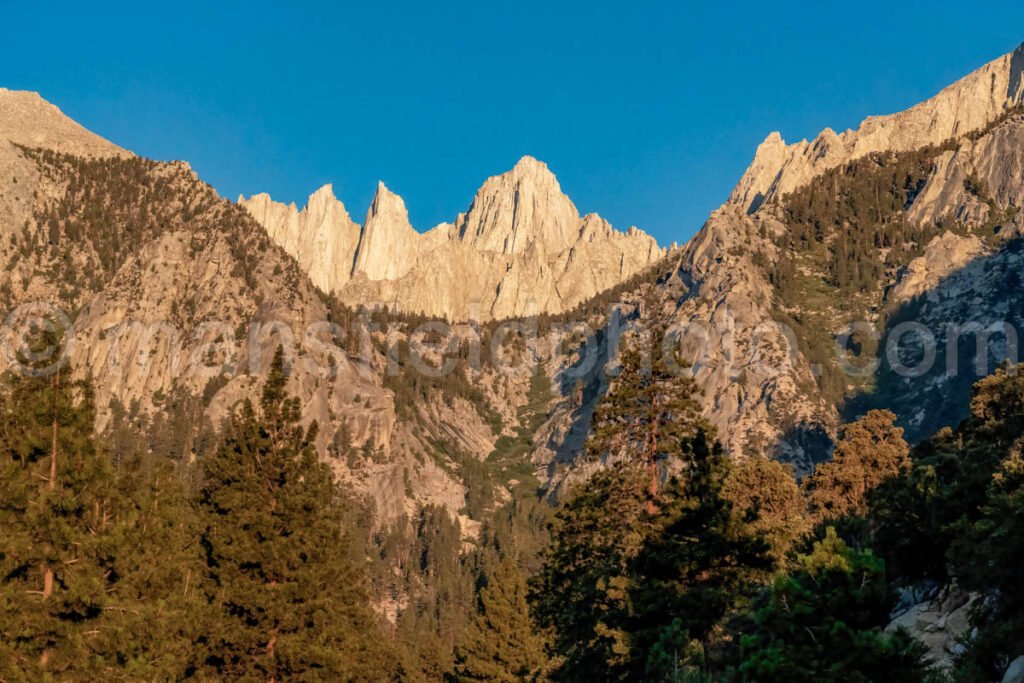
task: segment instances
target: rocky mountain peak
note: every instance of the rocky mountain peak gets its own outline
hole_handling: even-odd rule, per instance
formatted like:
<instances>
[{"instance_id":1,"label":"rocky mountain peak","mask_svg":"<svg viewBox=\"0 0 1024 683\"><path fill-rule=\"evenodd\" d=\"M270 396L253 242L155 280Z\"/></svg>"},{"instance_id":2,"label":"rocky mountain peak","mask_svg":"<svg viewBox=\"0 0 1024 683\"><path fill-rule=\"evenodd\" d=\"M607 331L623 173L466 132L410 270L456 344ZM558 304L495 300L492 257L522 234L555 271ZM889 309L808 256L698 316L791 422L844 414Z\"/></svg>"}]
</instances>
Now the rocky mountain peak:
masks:
<instances>
[{"instance_id":1,"label":"rocky mountain peak","mask_svg":"<svg viewBox=\"0 0 1024 683\"><path fill-rule=\"evenodd\" d=\"M485 180L467 212L422 234L413 229L403 199L379 182L362 230L350 221L328 185L314 193L301 215L328 233L357 234L346 242L351 251L340 251L328 259L326 252L306 253L306 227L273 216L299 214L280 203L269 212L270 199L260 195L240 202L266 228L274 240L299 259L317 285L353 304L384 302L405 311L423 312L461 321L471 316L508 317L539 308L558 313L634 275L665 254L652 237L635 228L624 234L594 213L581 217L547 165L531 156L524 156L507 172ZM279 226L287 223L294 232L286 234ZM338 207L321 213L319 206ZM332 219L317 217L334 214Z\"/></svg>"},{"instance_id":2,"label":"rocky mountain peak","mask_svg":"<svg viewBox=\"0 0 1024 683\"><path fill-rule=\"evenodd\" d=\"M352 227L359 227L351 218L342 201L335 196L332 184L327 183L310 195L303 211L315 225L328 224L332 229L350 232Z\"/></svg>"},{"instance_id":3,"label":"rocky mountain peak","mask_svg":"<svg viewBox=\"0 0 1024 683\"><path fill-rule=\"evenodd\" d=\"M867 117L857 129L837 134L830 129L824 130L813 140L786 145L778 133L771 133L758 148L753 161L730 195L728 202L753 212L768 198L788 194L827 170L874 152L902 152L936 144L984 127L1024 99L1024 43L1015 50L992 61L941 91L933 97L905 111L890 115Z\"/></svg>"},{"instance_id":4,"label":"rocky mountain peak","mask_svg":"<svg viewBox=\"0 0 1024 683\"><path fill-rule=\"evenodd\" d=\"M461 239L481 250L506 254L524 253L531 244L536 243L544 253L555 253L570 246L578 235L580 216L574 204L562 191L556 178L547 165L529 156L524 156L509 172L487 179L476 195L468 212L457 221L458 233Z\"/></svg>"},{"instance_id":5,"label":"rocky mountain peak","mask_svg":"<svg viewBox=\"0 0 1024 683\"><path fill-rule=\"evenodd\" d=\"M238 202L264 227L271 238L297 259L300 265L310 276L315 285L324 291L333 291L347 283L351 275L352 257L359 239L360 227L350 217L343 203L335 197L332 186L327 183L311 195L301 212L294 203L287 205L273 201L267 193L256 194L248 199L240 196Z\"/></svg>"},{"instance_id":6,"label":"rocky mountain peak","mask_svg":"<svg viewBox=\"0 0 1024 683\"><path fill-rule=\"evenodd\" d=\"M12 90L0 87L0 138L29 147L41 147L67 153L88 156L129 156L129 152L92 133L68 117L56 106L45 100L37 92Z\"/></svg>"},{"instance_id":7,"label":"rocky mountain peak","mask_svg":"<svg viewBox=\"0 0 1024 683\"><path fill-rule=\"evenodd\" d=\"M355 257L353 275L360 273L370 280L395 280L407 273L416 261L419 235L410 224L406 207L402 198L388 189L381 180L378 185L364 224Z\"/></svg>"}]
</instances>

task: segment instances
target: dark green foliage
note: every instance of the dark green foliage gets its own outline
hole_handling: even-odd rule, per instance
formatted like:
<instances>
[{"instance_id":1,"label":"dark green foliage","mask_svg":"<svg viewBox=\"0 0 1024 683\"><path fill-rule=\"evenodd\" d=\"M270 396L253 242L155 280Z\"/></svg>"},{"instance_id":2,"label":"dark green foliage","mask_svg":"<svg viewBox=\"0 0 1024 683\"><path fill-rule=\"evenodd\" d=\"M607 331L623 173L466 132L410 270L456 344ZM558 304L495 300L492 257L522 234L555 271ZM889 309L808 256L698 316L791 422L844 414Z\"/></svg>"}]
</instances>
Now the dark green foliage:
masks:
<instances>
[{"instance_id":1,"label":"dark green foliage","mask_svg":"<svg viewBox=\"0 0 1024 683\"><path fill-rule=\"evenodd\" d=\"M198 525L180 468L166 461L140 456L123 463L118 481L122 504L119 520L118 552L114 564L114 573L121 578L116 596L106 608L113 618L105 634L106 641L117 656L109 670L130 678L151 680L183 678L193 671L195 663L195 641L199 634L198 621L208 605L200 587L202 572Z\"/></svg>"},{"instance_id":2,"label":"dark green foliage","mask_svg":"<svg viewBox=\"0 0 1024 683\"><path fill-rule=\"evenodd\" d=\"M599 471L559 510L542 570L533 581L531 598L538 623L554 631L553 651L563 658L558 677L565 680L618 680L628 671L632 656L629 591L632 585L631 568L645 541L644 515L646 470L635 464L626 463Z\"/></svg>"},{"instance_id":3,"label":"dark green foliage","mask_svg":"<svg viewBox=\"0 0 1024 683\"><path fill-rule=\"evenodd\" d=\"M970 407L970 417L955 430L945 429L912 450L912 467L901 476L886 483L871 497L870 507L879 551L900 569L899 575L911 579L926 577L944 579L949 575L944 555L963 526L973 524L988 501L993 476L1024 434L1024 379L1016 368L1002 369L975 384Z\"/></svg>"},{"instance_id":4,"label":"dark green foliage","mask_svg":"<svg viewBox=\"0 0 1024 683\"><path fill-rule=\"evenodd\" d=\"M631 680L641 677L664 678L678 667L704 669L704 649L715 626L765 580L772 563L766 542L755 536L720 493L729 468L719 446L709 444L701 431L686 448L685 474L663 487L652 510L646 468L629 462L597 473L560 511L542 571L534 581L533 600L539 623L554 630L553 650L563 659L557 676L564 680Z\"/></svg>"},{"instance_id":5,"label":"dark green foliage","mask_svg":"<svg viewBox=\"0 0 1024 683\"><path fill-rule=\"evenodd\" d=\"M1024 505L1020 484L1024 483L1019 453L1024 429L1024 382L1017 367L1002 369L975 384L969 417L954 430L946 429L914 449L912 469L881 486L869 497L873 545L891 564L894 576L907 583L926 577L943 582L955 576L962 587L988 595L973 616L971 625L978 629L957 665L957 680L999 680L1006 662L1024 648L1024 596L1021 592L1020 570L1022 522L1020 512Z\"/></svg>"},{"instance_id":6,"label":"dark green foliage","mask_svg":"<svg viewBox=\"0 0 1024 683\"><path fill-rule=\"evenodd\" d=\"M1024 460L1016 447L993 474L985 502L976 521L963 520L957 527L957 535L950 547L950 559L960 581L968 589L987 592L993 598L981 605L973 621L981 628L968 651L959 664L962 678L995 680L1002 672L1002 663L1024 650L1024 584L1021 580L1021 561L1024 556Z\"/></svg>"},{"instance_id":7,"label":"dark green foliage","mask_svg":"<svg viewBox=\"0 0 1024 683\"><path fill-rule=\"evenodd\" d=\"M178 476L165 465L144 461L138 453L112 459L106 445L94 436L92 394L89 382L67 380L70 370L48 377L4 376L0 405L0 433L4 452L0 469L0 522L4 528L0 551L0 675L9 680L49 677L80 680L116 675L148 680L179 678L187 673L192 652L192 622L199 607L194 588L198 577L198 554L191 513Z\"/></svg>"},{"instance_id":8,"label":"dark green foliage","mask_svg":"<svg viewBox=\"0 0 1024 683\"><path fill-rule=\"evenodd\" d=\"M511 683L536 679L547 663L543 638L538 634L530 616L527 604L527 588L525 580L513 557L509 555L500 558L496 553L491 555L486 567L482 572L486 582L479 591L476 611L458 646L455 670L457 681L502 681Z\"/></svg>"},{"instance_id":9,"label":"dark green foliage","mask_svg":"<svg viewBox=\"0 0 1024 683\"><path fill-rule=\"evenodd\" d=\"M439 680L454 669L453 650L458 636L469 622L474 601L472 572L461 552L462 534L458 521L452 519L447 510L438 506L426 506L419 514L412 529L403 584L399 587L408 597L408 603L398 617L397 638L409 656L411 669L422 673L427 680Z\"/></svg>"},{"instance_id":10,"label":"dark green foliage","mask_svg":"<svg viewBox=\"0 0 1024 683\"><path fill-rule=\"evenodd\" d=\"M645 677L667 679L679 663L665 658L667 644L672 642L674 651L684 652L692 640L707 645L713 630L731 610L742 605L767 578L773 564L768 543L753 532L747 521L734 513L731 502L722 494L730 466L718 442L710 443L701 430L686 446L684 475L670 486L653 521L654 528L634 563L636 578L632 592L632 605L636 614L635 645L641 653L663 653L659 658L647 657L644 666Z\"/></svg>"},{"instance_id":11,"label":"dark green foliage","mask_svg":"<svg viewBox=\"0 0 1024 683\"><path fill-rule=\"evenodd\" d=\"M772 564L766 543L751 531L722 493L729 465L720 445L709 436L695 400L693 380L673 370L659 353L646 364L638 352L628 347L622 354L622 370L595 412L595 428L587 448L591 459L612 462L579 488L558 514L542 570L532 583L532 598L537 620L554 633L553 652L562 659L556 677L565 680L631 680L641 677L663 678L675 670L683 656L699 658L681 663L686 667L704 667L702 648L694 649L690 643L707 641L714 626L745 597ZM670 467L683 472L665 483L663 470Z\"/></svg>"},{"instance_id":12,"label":"dark green foliage","mask_svg":"<svg viewBox=\"0 0 1024 683\"><path fill-rule=\"evenodd\" d=\"M662 352L665 329L657 326L650 335L659 342L657 347L646 359L632 343L621 352L619 372L614 382L595 410L591 435L587 445L587 456L593 460L614 461L625 458L643 464L648 470L648 486L651 496L657 498L659 482L659 469L681 458L685 442L707 426L700 416L701 408L695 397L698 390L694 381L684 373L682 362Z\"/></svg>"},{"instance_id":13,"label":"dark green foliage","mask_svg":"<svg viewBox=\"0 0 1024 683\"><path fill-rule=\"evenodd\" d=\"M756 533L762 535L771 548L771 556L777 567L782 568L795 543L809 530L810 522L805 499L794 477L791 467L777 461L759 457L750 457L733 464L722 486L721 495L729 501L733 511Z\"/></svg>"},{"instance_id":14,"label":"dark green foliage","mask_svg":"<svg viewBox=\"0 0 1024 683\"><path fill-rule=\"evenodd\" d=\"M827 283L844 293L865 293L876 289L889 266L906 263L924 244L931 231L908 223L904 212L924 185L932 170L935 158L944 148L929 147L912 152L869 155L827 172L783 199L784 217L789 230L783 243L785 249L803 253L820 253L824 255ZM793 301L787 295L796 275L783 265L770 273L770 278L785 301Z\"/></svg>"},{"instance_id":15,"label":"dark green foliage","mask_svg":"<svg viewBox=\"0 0 1024 683\"><path fill-rule=\"evenodd\" d=\"M3 629L0 633L0 645L5 676L31 672L40 677L48 671L57 676L102 671L102 658L92 650L96 640L92 634L103 622L117 579L111 572L116 556L118 494L111 466L92 437L93 410L90 387L82 383L69 381L66 377L26 377L15 373L5 376L2 410L3 468L0 474L0 513L4 530L0 570Z\"/></svg>"},{"instance_id":16,"label":"dark green foliage","mask_svg":"<svg viewBox=\"0 0 1024 683\"><path fill-rule=\"evenodd\" d=\"M885 578L884 563L870 553L860 553L849 549L830 528L825 537L815 545L812 553L800 558L800 569L794 573L777 579L763 606L756 611L754 632L742 638L744 662L740 668L746 680L770 683L874 683L878 681L926 681L926 668L922 658L924 647L902 632L883 633L891 602Z\"/></svg>"},{"instance_id":17,"label":"dark green foliage","mask_svg":"<svg viewBox=\"0 0 1024 683\"><path fill-rule=\"evenodd\" d=\"M286 395L283 354L279 348L265 383L259 413L248 401L226 427L223 443L202 462L204 481L199 502L203 531L200 539L205 552L204 590L213 612L200 640L205 654L201 669L218 678L243 678L325 680L388 680L392 664L376 630L376 620L369 608L364 576L347 552L342 527L343 513L329 468L318 461L311 442L316 430L299 426L299 403Z\"/></svg>"},{"instance_id":18,"label":"dark green foliage","mask_svg":"<svg viewBox=\"0 0 1024 683\"><path fill-rule=\"evenodd\" d=\"M212 188L196 179L186 165L161 163L137 157L83 158L43 149L21 148L21 153L36 163L42 176L58 194L56 199L37 206L32 222L26 224L19 240L20 258L34 258L38 274L42 275L59 290L59 300L69 308L80 306L86 295L100 290L145 245L170 232L181 231L189 236L192 256L215 241L224 237L233 257L232 275L242 278L250 291L258 290L259 261L270 247L269 238L242 208L220 198ZM182 314L197 305L190 293L172 305L180 329L187 330L195 321ZM287 276L294 284L298 275L297 266L289 260Z\"/></svg>"}]
</instances>

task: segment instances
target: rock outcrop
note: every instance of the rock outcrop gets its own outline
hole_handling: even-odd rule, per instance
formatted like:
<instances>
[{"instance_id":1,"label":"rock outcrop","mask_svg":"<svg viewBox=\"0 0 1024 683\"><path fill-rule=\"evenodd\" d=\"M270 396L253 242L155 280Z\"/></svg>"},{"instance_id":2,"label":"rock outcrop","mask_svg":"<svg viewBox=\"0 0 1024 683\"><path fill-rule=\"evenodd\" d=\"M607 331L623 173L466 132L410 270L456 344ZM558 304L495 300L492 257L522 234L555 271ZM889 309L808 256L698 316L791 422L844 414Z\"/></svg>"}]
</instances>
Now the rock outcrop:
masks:
<instances>
[{"instance_id":1,"label":"rock outcrop","mask_svg":"<svg viewBox=\"0 0 1024 683\"><path fill-rule=\"evenodd\" d=\"M758 148L753 161L732 192L727 202L753 212L767 199L784 196L827 170L874 152L894 152L914 150L929 145L935 145L986 126L1024 99L1024 44L1013 52L998 58L944 89L934 97L907 110L893 115L868 117L857 129L838 134L830 129L823 130L814 140L787 145L778 132L772 132Z\"/></svg>"},{"instance_id":2,"label":"rock outcrop","mask_svg":"<svg viewBox=\"0 0 1024 683\"><path fill-rule=\"evenodd\" d=\"M360 274L371 280L396 280L404 276L415 266L422 251L420 235L411 227L404 201L380 182L369 209L354 258L353 274Z\"/></svg>"},{"instance_id":3,"label":"rock outcrop","mask_svg":"<svg viewBox=\"0 0 1024 683\"><path fill-rule=\"evenodd\" d=\"M989 368L1017 350L1013 337L1003 332L1003 324L1021 327L1020 250L1024 221L1018 210L1024 203L1024 115L1021 110L1024 46L976 71L923 104L894 116L869 118L857 130L838 135L826 129L814 142L786 146L777 134L770 134L729 200L714 213L684 249L674 275L662 279L655 293L644 296L655 305L636 315L630 327L666 326L679 337L679 347L700 387L704 414L736 458L764 454L792 462L799 472L807 472L830 453L832 440L845 411L877 407L894 409L912 440L959 420L978 372L972 360L946 371L946 356L958 349L945 339L949 325L959 326L961 355L978 347L988 354L979 367ZM880 274L853 292L837 288L834 275L822 263L832 247L828 238L813 246L790 238L795 229L784 195L835 168L834 192L865 192L851 189L858 177L845 177L837 166L877 152L880 165L894 163L899 154L917 154L925 173L919 185L907 188L906 204L891 217L891 230L912 235L905 262L890 257L891 245L870 242L863 257L879 265ZM879 375L841 366L845 359L836 342L854 321L878 333ZM926 341L938 360L925 376L895 376L886 362L890 334L896 343L892 352L912 363L931 352L887 320L920 322L932 332ZM783 291L778 283L779 266L789 265L795 284ZM841 219L836 233L870 229ZM538 462L552 462L553 454L538 452ZM882 181L881 190L892 189L892 181Z\"/></svg>"},{"instance_id":4,"label":"rock outcrop","mask_svg":"<svg viewBox=\"0 0 1024 683\"><path fill-rule=\"evenodd\" d=\"M890 633L902 628L925 646L927 659L939 669L947 671L952 667L953 659L964 651L963 640L970 634L970 612L983 596L964 592L953 584L940 590L935 589L929 599L901 608L886 628L886 632Z\"/></svg>"},{"instance_id":5,"label":"rock outcrop","mask_svg":"<svg viewBox=\"0 0 1024 683\"><path fill-rule=\"evenodd\" d=\"M265 227L272 239L296 258L318 287L353 305L378 304L413 313L422 313L454 320L484 320L564 311L640 272L667 253L650 237L635 227L620 233L594 213L582 217L545 164L526 156L509 172L488 179L477 193L468 211L422 234L412 228L402 199L380 184L361 230L342 210L329 219L319 220L314 198L301 213L261 195L238 201ZM308 223L312 220L317 226L311 231ZM317 250L316 243L331 247ZM351 236L359 232L354 247Z\"/></svg>"},{"instance_id":6,"label":"rock outcrop","mask_svg":"<svg viewBox=\"0 0 1024 683\"><path fill-rule=\"evenodd\" d=\"M0 88L0 139L28 147L42 147L80 156L126 156L130 153L89 131L65 115L59 108L43 99L38 93Z\"/></svg>"},{"instance_id":7,"label":"rock outcrop","mask_svg":"<svg viewBox=\"0 0 1024 683\"><path fill-rule=\"evenodd\" d=\"M308 273L314 284L323 291L333 291L344 286L351 277L352 259L359 242L360 228L350 217L344 205L334 195L332 186L327 184L311 195L304 209L300 212L294 204L287 206L272 201L268 194L255 195L247 201L246 208L267 232L271 239L296 259L303 270Z\"/></svg>"}]
</instances>

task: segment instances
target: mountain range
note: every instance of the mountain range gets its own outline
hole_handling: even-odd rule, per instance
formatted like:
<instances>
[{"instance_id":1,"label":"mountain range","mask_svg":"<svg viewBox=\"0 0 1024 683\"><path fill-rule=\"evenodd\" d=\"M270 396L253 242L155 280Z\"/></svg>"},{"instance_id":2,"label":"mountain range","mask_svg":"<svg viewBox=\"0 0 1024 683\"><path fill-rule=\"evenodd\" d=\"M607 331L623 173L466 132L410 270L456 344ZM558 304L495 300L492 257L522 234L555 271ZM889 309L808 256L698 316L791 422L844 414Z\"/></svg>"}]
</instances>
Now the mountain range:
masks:
<instances>
[{"instance_id":1,"label":"mountain range","mask_svg":"<svg viewBox=\"0 0 1024 683\"><path fill-rule=\"evenodd\" d=\"M738 459L761 453L792 462L804 472L827 453L843 412L874 404L895 408L911 433L919 438L954 420L975 368L900 379L886 362L870 377L839 373L833 338L852 322L866 323L875 344L913 306L925 325L950 322L984 329L1015 314L1016 290L1005 286L1018 270L1024 119L1020 114L1024 49L1018 47L904 113L868 118L858 129L786 145L775 132L762 144L729 198L685 247L669 253L635 227L621 234L596 215L581 216L545 164L526 156L509 172L487 179L465 213L424 233L412 229L402 200L381 183L361 227L326 185L300 210L258 194L233 204L218 197L185 163L148 162L92 134L33 93L0 90L0 166L7 179L0 201L3 220L4 302L10 309L28 300L49 300L74 314L76 341L71 360L98 379L101 429L108 425L111 400L151 417L168 409L153 396L205 396L194 412L216 422L254 383L240 368L253 361L244 327L260 320L281 323L299 340L298 357L314 352L301 332L313 321L328 319L332 307L375 306L402 314L428 314L462 324L534 314L563 314L599 329L564 358L545 367L558 389L530 458L542 480L553 488L576 467L593 406L609 383L602 362L574 383L560 377L586 349L613 363L601 325L615 323L630 331L663 324L675 333L697 382L705 415ZM415 420L403 419L384 373L387 349L372 347L371 356L338 358L334 380L327 383L299 366L291 380L307 419L321 423L320 449L326 454L342 431L352 446L384 452L361 478L387 518L432 500L460 509L466 486L451 467L436 468L421 456L440 435L479 460L513 427L528 384L488 367L469 371L465 379L482 405L469 411L428 396ZM861 192L871 194L878 235L850 241ZM228 336L239 341L231 363L207 366L195 359ZM168 320L179 322L177 357L147 326ZM843 256L866 269L855 281L835 272L836 245L849 243ZM616 287L617 312L580 313L596 295ZM148 363L125 362L143 342L152 346ZM486 423L491 412L505 419L496 434ZM1009 348L994 334L995 364ZM913 334L896 351L912 353ZM944 355L947 342L938 334L934 343ZM582 403L569 384L585 386ZM124 195L144 204L116 205Z\"/></svg>"},{"instance_id":2,"label":"mountain range","mask_svg":"<svg viewBox=\"0 0 1024 683\"><path fill-rule=\"evenodd\" d=\"M225 200L185 163L146 160L84 129L35 93L0 89L0 307L7 311L0 370L69 363L75 379L90 380L96 430L120 452L138 452L187 464L207 458L225 421L247 402L256 403L279 348L286 389L317 453L359 504L359 527L376 550L373 607L395 626L417 592L441 591L421 545L443 537L447 567L502 526L541 528L540 502L558 502L616 461L587 448L613 425L630 434L626 416L609 414L609 400L659 402L659 392L616 395L620 374L652 362L650 377L675 362L681 403L718 437L732 463L782 461L805 481L831 458L845 424L875 408L890 411L910 444L954 438L963 419L990 408L972 404L972 385L1019 357L1019 331L1024 323L1024 44L904 112L866 118L858 128L786 145L778 133L768 135L728 198L684 246L665 248L635 226L622 233L596 214L581 215L546 164L526 155L509 171L486 179L463 213L422 233L410 224L404 201L381 183L360 225L327 185L312 193L302 210L262 194ZM653 461L648 491L669 480L679 463ZM67 342L42 349L22 343L42 328ZM623 339L651 355L622 353ZM951 634L940 647L945 658L956 640Z\"/></svg>"},{"instance_id":3,"label":"mountain range","mask_svg":"<svg viewBox=\"0 0 1024 683\"><path fill-rule=\"evenodd\" d=\"M286 252L295 257L317 287L351 305L382 305L404 312L437 316L454 321L499 319L565 311L645 269L666 254L653 239L635 227L620 233L594 213L581 217L546 165L530 157L523 157L510 172L486 180L466 212L421 234L411 227L403 200L380 182L362 227L355 223L328 184L312 194L303 210L275 202L266 193L238 200Z\"/></svg>"}]
</instances>

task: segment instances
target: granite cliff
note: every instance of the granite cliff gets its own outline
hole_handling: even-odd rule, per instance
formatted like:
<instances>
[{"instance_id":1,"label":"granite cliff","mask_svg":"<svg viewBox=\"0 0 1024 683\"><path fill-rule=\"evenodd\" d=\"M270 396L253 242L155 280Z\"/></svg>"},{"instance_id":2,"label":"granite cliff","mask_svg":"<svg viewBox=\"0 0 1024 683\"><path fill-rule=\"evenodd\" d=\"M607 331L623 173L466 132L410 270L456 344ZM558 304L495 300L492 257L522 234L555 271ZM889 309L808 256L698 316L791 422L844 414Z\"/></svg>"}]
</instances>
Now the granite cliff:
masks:
<instances>
[{"instance_id":1,"label":"granite cliff","mask_svg":"<svg viewBox=\"0 0 1024 683\"><path fill-rule=\"evenodd\" d=\"M422 234L412 228L403 200L380 183L362 227L355 225L328 185L314 193L302 210L275 202L266 193L238 200L267 231L271 238L295 258L317 286L351 305L380 304L402 311L459 320L487 320L565 311L640 272L666 254L651 237L634 227L623 234L595 214L581 216L546 165L526 156L509 172L488 179L476 194L467 212Z\"/></svg>"}]
</instances>

